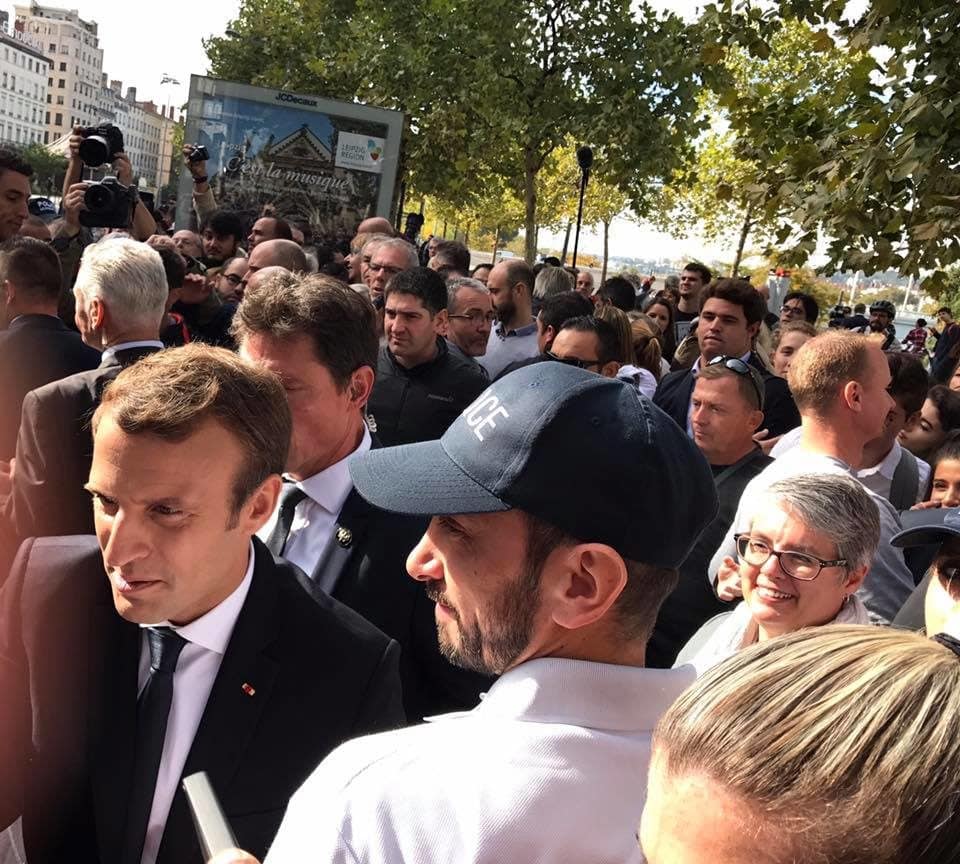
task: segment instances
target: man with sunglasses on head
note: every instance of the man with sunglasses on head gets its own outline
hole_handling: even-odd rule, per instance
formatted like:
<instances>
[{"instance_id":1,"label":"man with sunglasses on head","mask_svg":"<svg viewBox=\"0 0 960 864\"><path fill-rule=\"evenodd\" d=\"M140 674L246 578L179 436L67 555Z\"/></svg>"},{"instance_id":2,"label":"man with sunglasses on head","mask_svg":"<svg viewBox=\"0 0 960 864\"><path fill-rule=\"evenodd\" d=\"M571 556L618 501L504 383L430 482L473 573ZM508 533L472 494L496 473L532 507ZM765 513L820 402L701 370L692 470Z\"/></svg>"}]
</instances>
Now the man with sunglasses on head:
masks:
<instances>
[{"instance_id":1,"label":"man with sunglasses on head","mask_svg":"<svg viewBox=\"0 0 960 864\"><path fill-rule=\"evenodd\" d=\"M672 372L661 379L653 401L673 418L692 437L692 395L699 370L716 357L736 358L755 369L762 379L764 391L764 427L770 437L778 436L799 425L800 418L786 382L767 369L753 351L753 344L766 312L765 301L748 281L740 279L720 279L711 283L703 292L697 334L700 355L691 368Z\"/></svg>"}]
</instances>

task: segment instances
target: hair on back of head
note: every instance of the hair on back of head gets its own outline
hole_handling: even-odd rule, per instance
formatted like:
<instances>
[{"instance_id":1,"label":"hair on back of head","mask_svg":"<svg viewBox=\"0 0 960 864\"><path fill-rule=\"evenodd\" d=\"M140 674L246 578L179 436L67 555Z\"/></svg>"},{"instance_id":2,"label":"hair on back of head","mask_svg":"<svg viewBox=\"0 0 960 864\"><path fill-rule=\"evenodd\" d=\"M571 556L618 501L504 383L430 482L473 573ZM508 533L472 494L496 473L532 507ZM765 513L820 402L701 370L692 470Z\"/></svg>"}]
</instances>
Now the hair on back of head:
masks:
<instances>
[{"instance_id":1,"label":"hair on back of head","mask_svg":"<svg viewBox=\"0 0 960 864\"><path fill-rule=\"evenodd\" d=\"M801 414L805 411L818 415L827 413L838 397L843 386L851 381L863 381L868 369L870 351L874 349L868 337L848 331L833 329L819 335L805 343L794 356L788 372L788 383L796 405Z\"/></svg>"},{"instance_id":2,"label":"hair on back of head","mask_svg":"<svg viewBox=\"0 0 960 864\"><path fill-rule=\"evenodd\" d=\"M597 359L601 366L613 361L620 362L621 340L617 330L608 322L593 316L583 316L566 320L561 327L559 332L570 331L585 333L592 333L596 336L597 344Z\"/></svg>"},{"instance_id":3,"label":"hair on back of head","mask_svg":"<svg viewBox=\"0 0 960 864\"><path fill-rule=\"evenodd\" d=\"M30 300L56 304L61 292L61 267L59 257L49 244L35 238L14 236L0 245L0 283L10 280L18 292L23 292Z\"/></svg>"}]
</instances>

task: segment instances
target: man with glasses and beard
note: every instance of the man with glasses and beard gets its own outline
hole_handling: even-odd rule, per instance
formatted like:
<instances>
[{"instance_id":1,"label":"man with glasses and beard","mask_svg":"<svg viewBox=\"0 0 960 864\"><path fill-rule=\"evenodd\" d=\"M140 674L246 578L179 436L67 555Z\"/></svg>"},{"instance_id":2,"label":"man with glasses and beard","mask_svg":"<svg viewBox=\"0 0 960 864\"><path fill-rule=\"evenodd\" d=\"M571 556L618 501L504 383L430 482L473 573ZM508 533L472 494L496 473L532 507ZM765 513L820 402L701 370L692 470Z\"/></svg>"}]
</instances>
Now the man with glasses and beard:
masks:
<instances>
[{"instance_id":1,"label":"man with glasses and beard","mask_svg":"<svg viewBox=\"0 0 960 864\"><path fill-rule=\"evenodd\" d=\"M644 670L645 648L659 605L676 583L676 569L718 507L709 468L693 443L666 415L623 383L559 363L545 362L521 369L492 384L453 424L440 441L368 452L349 463L356 489L375 505L392 512L433 516L426 533L408 559L407 569L433 599L440 646L454 663L500 677L474 711L437 717L429 724L350 741L325 760L295 795L268 856L268 864L304 861L420 862L569 861L615 864L642 861L635 839L654 723L688 683L693 670ZM250 860L235 853L216 860Z\"/></svg>"}]
</instances>

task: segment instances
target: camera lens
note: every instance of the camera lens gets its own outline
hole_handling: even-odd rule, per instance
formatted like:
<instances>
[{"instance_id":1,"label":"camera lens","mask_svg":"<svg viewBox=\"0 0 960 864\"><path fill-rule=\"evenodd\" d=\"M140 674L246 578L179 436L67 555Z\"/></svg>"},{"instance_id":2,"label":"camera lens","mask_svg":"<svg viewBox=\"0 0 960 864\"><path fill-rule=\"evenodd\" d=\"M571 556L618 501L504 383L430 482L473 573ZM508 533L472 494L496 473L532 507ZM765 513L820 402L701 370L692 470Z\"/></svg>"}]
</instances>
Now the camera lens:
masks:
<instances>
[{"instance_id":1,"label":"camera lens","mask_svg":"<svg viewBox=\"0 0 960 864\"><path fill-rule=\"evenodd\" d=\"M96 212L100 212L110 207L113 199L113 194L109 188L99 184L88 187L84 195L84 203L88 211Z\"/></svg>"},{"instance_id":2,"label":"camera lens","mask_svg":"<svg viewBox=\"0 0 960 864\"><path fill-rule=\"evenodd\" d=\"M110 148L106 139L100 136L92 135L83 139L79 146L79 155L82 161L88 166L95 167L104 164L109 161L110 155Z\"/></svg>"}]
</instances>

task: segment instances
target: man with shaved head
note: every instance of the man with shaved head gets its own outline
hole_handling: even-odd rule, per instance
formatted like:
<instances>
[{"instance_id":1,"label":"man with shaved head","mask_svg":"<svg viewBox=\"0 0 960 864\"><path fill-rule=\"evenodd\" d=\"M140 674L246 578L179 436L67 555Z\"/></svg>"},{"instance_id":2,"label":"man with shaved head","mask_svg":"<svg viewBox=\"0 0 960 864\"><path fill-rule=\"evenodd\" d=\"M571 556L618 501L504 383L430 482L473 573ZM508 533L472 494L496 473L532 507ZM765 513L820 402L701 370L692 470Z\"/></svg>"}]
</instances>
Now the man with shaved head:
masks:
<instances>
[{"instance_id":1,"label":"man with shaved head","mask_svg":"<svg viewBox=\"0 0 960 864\"><path fill-rule=\"evenodd\" d=\"M247 282L254 273L267 267L280 267L292 272L305 273L307 269L307 261L306 256L301 247L291 240L281 239L274 239L261 242L250 252L247 271L243 281L240 285L241 297Z\"/></svg>"},{"instance_id":2,"label":"man with shaved head","mask_svg":"<svg viewBox=\"0 0 960 864\"><path fill-rule=\"evenodd\" d=\"M356 233L380 233L395 237L396 232L391 222L386 217L375 216L363 220L357 228Z\"/></svg>"}]
</instances>

